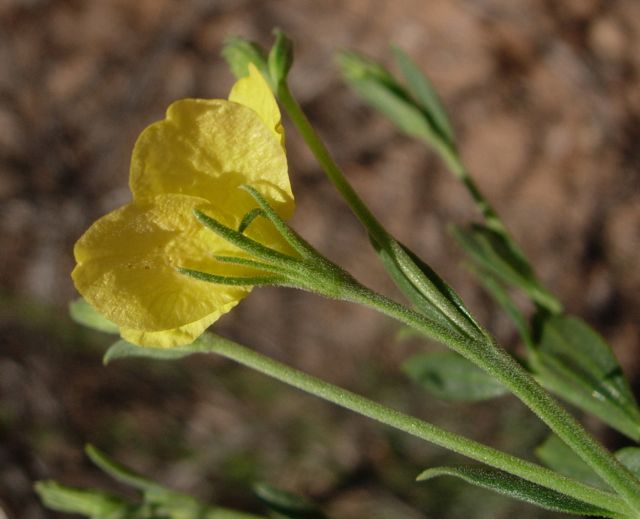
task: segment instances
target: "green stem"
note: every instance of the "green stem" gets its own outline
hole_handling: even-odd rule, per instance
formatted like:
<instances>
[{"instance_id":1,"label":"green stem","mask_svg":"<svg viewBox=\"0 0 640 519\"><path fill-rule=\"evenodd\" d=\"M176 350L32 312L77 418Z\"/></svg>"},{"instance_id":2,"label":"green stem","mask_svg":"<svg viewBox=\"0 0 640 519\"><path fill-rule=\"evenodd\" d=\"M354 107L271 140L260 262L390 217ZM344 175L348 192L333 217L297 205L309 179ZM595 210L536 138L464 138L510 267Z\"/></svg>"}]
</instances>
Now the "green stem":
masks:
<instances>
[{"instance_id":1,"label":"green stem","mask_svg":"<svg viewBox=\"0 0 640 519\"><path fill-rule=\"evenodd\" d=\"M460 335L397 303L360 285L354 286L350 300L374 309L401 322L426 335L447 345L466 358L483 369L506 387L536 414L604 480L626 500L634 511L640 514L640 481L623 465L603 447L563 408L535 381L533 377L502 348L493 341L484 342Z\"/></svg>"},{"instance_id":2,"label":"green stem","mask_svg":"<svg viewBox=\"0 0 640 519\"><path fill-rule=\"evenodd\" d=\"M294 124L319 163L331 181L374 240L379 243L384 243L389 239L389 235L382 225L375 217L357 194L333 159L322 141L318 136L301 108L291 93L286 82L282 82L279 87L277 93L279 99Z\"/></svg>"},{"instance_id":3,"label":"green stem","mask_svg":"<svg viewBox=\"0 0 640 519\"><path fill-rule=\"evenodd\" d=\"M283 364L243 346L218 336L203 336L209 343L208 350L223 356L303 391L434 444L488 465L593 505L621 514L628 514L629 510L621 499L610 493L589 486L561 475L538 465L518 458L456 434L442 429L429 423L386 407L378 403Z\"/></svg>"},{"instance_id":4,"label":"green stem","mask_svg":"<svg viewBox=\"0 0 640 519\"><path fill-rule=\"evenodd\" d=\"M456 149L449 146L439 146L438 150L441 157L447 167L453 174L465 187L469 193L479 211L482 215L487 225L495 231L505 236L509 236L505 225L489 202L483 195L469 174L461 160Z\"/></svg>"},{"instance_id":5,"label":"green stem","mask_svg":"<svg viewBox=\"0 0 640 519\"><path fill-rule=\"evenodd\" d=\"M440 312L456 326L471 335L476 335L479 331L470 320L460 315L459 309L454 306L446 297L437 290L412 259L402 245L393 238L371 212L364 202L359 197L331 156L326 147L313 128L300 106L291 93L285 81L279 87L277 92L278 98L301 135L330 180L366 229L372 241L392 258L402 272L402 276L408 277L422 295L428 299Z\"/></svg>"},{"instance_id":6,"label":"green stem","mask_svg":"<svg viewBox=\"0 0 640 519\"><path fill-rule=\"evenodd\" d=\"M518 245L511 236L507 228L491 204L484 196L464 165L456 148L450 145L442 145L437 147L437 151L447 167L458 180L464 185L488 227L502 236L527 264L528 261ZM536 279L536 285L529 290L532 299L542 305L553 314L560 314L563 310L563 304Z\"/></svg>"},{"instance_id":7,"label":"green stem","mask_svg":"<svg viewBox=\"0 0 640 519\"><path fill-rule=\"evenodd\" d=\"M534 412L612 487L621 495L640 516L640 482L623 465L587 433L585 429L567 412L505 351L487 336L486 340L459 335L394 302L363 287L355 287L351 300L369 306L443 342L485 370L506 386ZM330 155L326 147L316 133L284 81L277 90L278 97L293 122L329 178L374 240L381 245L388 244L393 239L358 196ZM495 212L481 194L464 168L456 154L451 153L446 160L455 167L454 172L469 189L484 215L489 218L489 223L505 228Z\"/></svg>"}]
</instances>

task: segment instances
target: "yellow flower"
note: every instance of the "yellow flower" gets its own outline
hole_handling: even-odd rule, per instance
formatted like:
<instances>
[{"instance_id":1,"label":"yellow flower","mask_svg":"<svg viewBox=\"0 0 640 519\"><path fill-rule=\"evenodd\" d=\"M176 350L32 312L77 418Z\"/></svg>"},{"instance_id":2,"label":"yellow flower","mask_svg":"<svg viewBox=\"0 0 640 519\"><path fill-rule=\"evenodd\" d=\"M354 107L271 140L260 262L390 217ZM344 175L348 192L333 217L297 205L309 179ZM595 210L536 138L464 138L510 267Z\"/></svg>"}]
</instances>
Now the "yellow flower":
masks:
<instances>
[{"instance_id":1,"label":"yellow flower","mask_svg":"<svg viewBox=\"0 0 640 519\"><path fill-rule=\"evenodd\" d=\"M74 251L77 265L71 274L77 289L92 306L119 326L123 337L133 343L144 346L171 347L192 342L211 324L248 294L250 287L215 285L178 273L180 267L227 276L247 276L257 274L252 268L215 261L214 254L246 257L246 253L227 242L202 225L192 214L196 208L230 227L237 228L244 215L257 205L252 197L238 186L246 184L255 188L284 219L292 215L294 204L288 174L279 109L266 82L254 67L250 67L249 75L235 83L228 100L185 99L175 102L168 108L166 118L147 127L138 138L133 151L130 173L130 186L134 201L97 220L77 242ZM274 249L286 252L290 248L267 220L258 217L246 230L248 236Z\"/></svg>"}]
</instances>

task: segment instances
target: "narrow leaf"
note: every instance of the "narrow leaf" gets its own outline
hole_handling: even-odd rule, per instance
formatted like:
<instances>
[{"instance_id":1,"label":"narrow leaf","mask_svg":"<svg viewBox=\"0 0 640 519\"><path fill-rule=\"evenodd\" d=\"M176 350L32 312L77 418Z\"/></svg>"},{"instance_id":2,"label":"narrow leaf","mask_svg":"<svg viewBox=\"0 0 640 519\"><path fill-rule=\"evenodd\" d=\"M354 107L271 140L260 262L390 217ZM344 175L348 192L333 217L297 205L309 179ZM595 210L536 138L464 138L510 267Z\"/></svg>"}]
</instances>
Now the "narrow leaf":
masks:
<instances>
[{"instance_id":1,"label":"narrow leaf","mask_svg":"<svg viewBox=\"0 0 640 519\"><path fill-rule=\"evenodd\" d=\"M471 315L458 295L442 278L409 249L400 243L390 238L387 243L381 244L372 239L371 242L385 267L399 287L421 312L458 333L462 332L470 337L476 338L483 337L483 330Z\"/></svg>"},{"instance_id":2,"label":"narrow leaf","mask_svg":"<svg viewBox=\"0 0 640 519\"><path fill-rule=\"evenodd\" d=\"M106 318L99 313L83 298L79 298L69 303L69 313L72 319L77 323L89 328L102 332L115 334L119 333L119 329L117 325Z\"/></svg>"},{"instance_id":3,"label":"narrow leaf","mask_svg":"<svg viewBox=\"0 0 640 519\"><path fill-rule=\"evenodd\" d=\"M499 470L480 467L439 467L424 471L417 479L422 481L441 476L450 476L460 478L470 483L552 511L581 515L608 517L613 517L612 512L581 501L533 483Z\"/></svg>"},{"instance_id":4,"label":"narrow leaf","mask_svg":"<svg viewBox=\"0 0 640 519\"><path fill-rule=\"evenodd\" d=\"M256 66L265 78L269 78L269 73L267 63L267 57L264 51L258 44L239 37L231 37L225 40L222 52L222 56L228 64L235 77L239 79L248 75L248 65L251 63Z\"/></svg>"},{"instance_id":5,"label":"narrow leaf","mask_svg":"<svg viewBox=\"0 0 640 519\"><path fill-rule=\"evenodd\" d=\"M109 347L103 358L103 363L106 365L114 360L132 357L138 357L149 358L159 360L175 360L197 353L205 353L210 351L210 347L207 343L204 334L191 344L172 348L162 348L144 347L132 344L124 340L119 340Z\"/></svg>"},{"instance_id":6,"label":"narrow leaf","mask_svg":"<svg viewBox=\"0 0 640 519\"><path fill-rule=\"evenodd\" d=\"M493 398L507 394L508 390L489 375L455 352L449 351L445 351L417 355L411 358L403 364L403 369L409 376L413 380L437 397L447 400L458 401L477 401Z\"/></svg>"},{"instance_id":7,"label":"narrow leaf","mask_svg":"<svg viewBox=\"0 0 640 519\"><path fill-rule=\"evenodd\" d=\"M40 481L34 485L35 490L46 507L55 511L82 515L93 518L124 519L128 517L132 517L135 507L118 497L107 493L91 489L81 489L64 486L54 481Z\"/></svg>"},{"instance_id":8,"label":"narrow leaf","mask_svg":"<svg viewBox=\"0 0 640 519\"><path fill-rule=\"evenodd\" d=\"M608 488L597 474L558 437L552 434L534 451L541 461L550 468L562 474L590 485L601 488Z\"/></svg>"},{"instance_id":9,"label":"narrow leaf","mask_svg":"<svg viewBox=\"0 0 640 519\"><path fill-rule=\"evenodd\" d=\"M374 247L385 269L392 278L394 282L402 292L416 308L420 312L442 325L446 327L450 327L450 322L442 312L438 310L420 290L410 281L397 264L393 256L388 250L379 248L374 242Z\"/></svg>"},{"instance_id":10,"label":"narrow leaf","mask_svg":"<svg viewBox=\"0 0 640 519\"><path fill-rule=\"evenodd\" d=\"M275 28L274 33L276 40L269 53L267 62L270 78L273 85L277 88L281 84L286 81L288 73L293 63L293 41L285 35L281 30Z\"/></svg>"},{"instance_id":11,"label":"narrow leaf","mask_svg":"<svg viewBox=\"0 0 640 519\"><path fill-rule=\"evenodd\" d=\"M482 224L474 224L466 228L454 226L452 231L455 238L476 263L494 274L505 283L520 288L533 300L553 313L561 312L561 305L554 296L541 286L528 262L516 244L508 237Z\"/></svg>"},{"instance_id":12,"label":"narrow leaf","mask_svg":"<svg viewBox=\"0 0 640 519\"><path fill-rule=\"evenodd\" d=\"M640 440L640 412L633 394L618 362L610 348L600 335L580 319L566 315L542 318L540 336L536 354L531 360L531 364L541 383L571 403L597 416L602 420L635 440Z\"/></svg>"},{"instance_id":13,"label":"narrow leaf","mask_svg":"<svg viewBox=\"0 0 640 519\"><path fill-rule=\"evenodd\" d=\"M344 77L349 86L366 102L389 118L401 130L409 135L430 141L438 140L427 117L411 98L408 92L380 65L355 53L340 53L337 59Z\"/></svg>"},{"instance_id":14,"label":"narrow leaf","mask_svg":"<svg viewBox=\"0 0 640 519\"><path fill-rule=\"evenodd\" d=\"M615 453L616 458L640 479L640 447L628 447L620 450Z\"/></svg>"},{"instance_id":15,"label":"narrow leaf","mask_svg":"<svg viewBox=\"0 0 640 519\"><path fill-rule=\"evenodd\" d=\"M453 144L455 137L449 120L445 110L436 92L431 83L406 53L397 47L393 47L392 49L397 64L405 78L409 89L411 93L421 105L424 111L431 120L438 133L451 144Z\"/></svg>"},{"instance_id":16,"label":"narrow leaf","mask_svg":"<svg viewBox=\"0 0 640 519\"><path fill-rule=\"evenodd\" d=\"M518 333L526 347L531 352L534 348L534 341L528 326L527 320L524 315L512 300L503 284L492 274L484 269L472 267L469 268L479 282L483 285L485 289L500 306L514 324Z\"/></svg>"},{"instance_id":17,"label":"narrow leaf","mask_svg":"<svg viewBox=\"0 0 640 519\"><path fill-rule=\"evenodd\" d=\"M156 490L160 488L158 484L134 472L130 469L119 463L111 459L105 454L95 447L89 444L85 448L86 453L93 463L106 473L116 480L133 487L145 491Z\"/></svg>"},{"instance_id":18,"label":"narrow leaf","mask_svg":"<svg viewBox=\"0 0 640 519\"><path fill-rule=\"evenodd\" d=\"M257 496L272 510L277 513L279 517L290 519L322 519L326 517L311 501L301 496L284 491L265 483L254 484L254 490Z\"/></svg>"}]
</instances>

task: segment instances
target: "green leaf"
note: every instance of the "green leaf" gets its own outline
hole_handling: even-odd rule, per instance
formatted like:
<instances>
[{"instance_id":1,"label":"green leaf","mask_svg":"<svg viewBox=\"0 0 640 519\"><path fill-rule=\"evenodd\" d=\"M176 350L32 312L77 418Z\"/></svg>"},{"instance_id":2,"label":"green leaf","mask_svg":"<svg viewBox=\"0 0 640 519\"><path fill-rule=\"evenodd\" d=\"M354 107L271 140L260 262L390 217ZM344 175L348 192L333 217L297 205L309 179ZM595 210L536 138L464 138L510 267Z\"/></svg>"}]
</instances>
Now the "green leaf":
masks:
<instances>
[{"instance_id":1,"label":"green leaf","mask_svg":"<svg viewBox=\"0 0 640 519\"><path fill-rule=\"evenodd\" d=\"M280 517L294 519L324 519L326 516L309 500L301 496L284 491L274 487L266 483L259 483L254 486L254 490L259 498L263 502Z\"/></svg>"},{"instance_id":2,"label":"green leaf","mask_svg":"<svg viewBox=\"0 0 640 519\"><path fill-rule=\"evenodd\" d=\"M541 317L540 338L535 355L531 358L531 366L543 385L569 402L597 416L605 422L636 441L640 440L640 412L633 394L618 362L611 349L601 336L580 319L568 315Z\"/></svg>"},{"instance_id":3,"label":"green leaf","mask_svg":"<svg viewBox=\"0 0 640 519\"><path fill-rule=\"evenodd\" d=\"M527 320L524 315L512 300L503 284L492 274L484 269L478 268L470 267L471 271L477 279L491 296L500 306L508 317L510 317L515 326L518 333L523 341L524 344L530 352L534 349L534 341L528 326Z\"/></svg>"},{"instance_id":4,"label":"green leaf","mask_svg":"<svg viewBox=\"0 0 640 519\"><path fill-rule=\"evenodd\" d=\"M128 485L143 491L155 490L161 488L156 483L138 474L121 464L111 459L93 445L88 444L85 448L85 452L94 464L114 479Z\"/></svg>"},{"instance_id":5,"label":"green leaf","mask_svg":"<svg viewBox=\"0 0 640 519\"><path fill-rule=\"evenodd\" d=\"M389 118L400 129L409 135L430 141L437 141L436 133L425 114L416 104L404 87L397 82L383 67L374 61L363 57L355 53L343 52L338 55L338 63L345 79L349 85L362 99Z\"/></svg>"},{"instance_id":6,"label":"green leaf","mask_svg":"<svg viewBox=\"0 0 640 519\"><path fill-rule=\"evenodd\" d=\"M274 32L276 40L269 53L267 62L270 77L272 83L276 88L287 80L288 73L293 63L293 41L285 35L281 30L276 29Z\"/></svg>"},{"instance_id":7,"label":"green leaf","mask_svg":"<svg viewBox=\"0 0 640 519\"><path fill-rule=\"evenodd\" d=\"M265 78L270 79L267 61L267 56L264 50L257 43L238 37L230 37L225 40L221 54L229 66L235 77L239 79L248 75L248 66L250 62L258 69Z\"/></svg>"},{"instance_id":8,"label":"green leaf","mask_svg":"<svg viewBox=\"0 0 640 519\"><path fill-rule=\"evenodd\" d=\"M460 478L470 483L552 511L581 515L608 517L614 517L610 511L597 507L533 483L499 470L480 467L439 467L426 470L418 476L417 480L422 481L441 476L450 476Z\"/></svg>"},{"instance_id":9,"label":"green leaf","mask_svg":"<svg viewBox=\"0 0 640 519\"><path fill-rule=\"evenodd\" d=\"M481 224L473 224L466 228L456 226L452 227L453 236L478 265L494 274L505 283L520 288L534 301L553 313L561 312L561 305L554 296L541 286L528 262L515 243L503 234Z\"/></svg>"},{"instance_id":10,"label":"green leaf","mask_svg":"<svg viewBox=\"0 0 640 519\"><path fill-rule=\"evenodd\" d=\"M99 519L124 519L128 517L132 517L136 507L131 505L119 497L103 492L91 489L81 489L64 486L54 481L40 481L35 484L34 488L45 506L50 509L61 512L77 514Z\"/></svg>"},{"instance_id":11,"label":"green leaf","mask_svg":"<svg viewBox=\"0 0 640 519\"><path fill-rule=\"evenodd\" d=\"M411 378L437 397L447 400L458 401L477 401L493 398L507 394L508 390L489 375L455 352L449 351L443 351L416 355L403 363L403 369Z\"/></svg>"},{"instance_id":12,"label":"green leaf","mask_svg":"<svg viewBox=\"0 0 640 519\"><path fill-rule=\"evenodd\" d=\"M562 474L590 485L601 488L608 488L597 474L558 437L552 434L534 451L541 461L550 468Z\"/></svg>"},{"instance_id":13,"label":"green leaf","mask_svg":"<svg viewBox=\"0 0 640 519\"><path fill-rule=\"evenodd\" d=\"M83 298L79 298L69 303L69 313L73 321L86 327L99 331L114 334L119 334L119 329L117 325L106 318L99 313Z\"/></svg>"},{"instance_id":14,"label":"green leaf","mask_svg":"<svg viewBox=\"0 0 640 519\"><path fill-rule=\"evenodd\" d=\"M420 312L457 333L461 332L473 338L483 337L483 330L471 315L456 292L425 263L405 246L390 237L385 244L379 244L371 237L371 242L385 268L396 284Z\"/></svg>"},{"instance_id":15,"label":"green leaf","mask_svg":"<svg viewBox=\"0 0 640 519\"><path fill-rule=\"evenodd\" d=\"M144 347L132 344L124 340L119 340L109 347L103 358L103 363L106 365L114 360L132 357L141 357L159 360L175 360L197 353L205 353L210 351L210 347L207 343L205 334L189 345L170 348L164 348Z\"/></svg>"},{"instance_id":16,"label":"green leaf","mask_svg":"<svg viewBox=\"0 0 640 519\"><path fill-rule=\"evenodd\" d=\"M409 89L411 93L420 104L425 113L431 120L433 125L440 135L451 144L456 140L449 120L445 110L436 92L431 83L406 53L397 47L393 47L392 49L397 64L405 78Z\"/></svg>"},{"instance_id":17,"label":"green leaf","mask_svg":"<svg viewBox=\"0 0 640 519\"><path fill-rule=\"evenodd\" d=\"M615 453L616 458L632 472L638 477L640 478L640 448L636 447L628 447L620 450Z\"/></svg>"},{"instance_id":18,"label":"green leaf","mask_svg":"<svg viewBox=\"0 0 640 519\"><path fill-rule=\"evenodd\" d=\"M448 318L432 304L430 300L414 285L400 268L393 256L388 250L377 247L375 243L372 242L381 261L385 269L389 274L394 282L402 292L417 309L425 315L438 322L443 326L450 327L450 322Z\"/></svg>"},{"instance_id":19,"label":"green leaf","mask_svg":"<svg viewBox=\"0 0 640 519\"><path fill-rule=\"evenodd\" d=\"M85 452L95 464L114 479L141 491L143 495L142 502L134 503L97 490L67 487L52 481L37 483L35 487L46 506L54 510L79 514L96 519L261 519L266 517L206 504L189 495L173 491L140 475L109 458L93 446L88 445Z\"/></svg>"}]
</instances>

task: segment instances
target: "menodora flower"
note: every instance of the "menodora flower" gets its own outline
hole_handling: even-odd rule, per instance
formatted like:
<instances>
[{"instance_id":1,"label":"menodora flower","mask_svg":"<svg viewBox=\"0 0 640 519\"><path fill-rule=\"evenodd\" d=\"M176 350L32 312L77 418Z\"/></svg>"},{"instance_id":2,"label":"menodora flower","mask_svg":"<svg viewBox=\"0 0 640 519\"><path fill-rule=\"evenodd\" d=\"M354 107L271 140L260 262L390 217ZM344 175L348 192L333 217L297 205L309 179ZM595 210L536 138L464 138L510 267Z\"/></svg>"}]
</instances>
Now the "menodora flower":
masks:
<instances>
[{"instance_id":1,"label":"menodora flower","mask_svg":"<svg viewBox=\"0 0 640 519\"><path fill-rule=\"evenodd\" d=\"M77 265L71 274L77 289L90 304L120 327L122 337L141 346L172 347L192 342L211 324L248 294L251 287L216 285L179 273L181 268L228 276L252 276L257 272L248 267L216 261L215 255L247 256L243 252L203 226L193 215L197 209L230 227L237 228L245 214L257 206L254 199L239 186L247 185L254 187L284 219L290 217L294 207L284 148L284 136L277 104L266 82L255 68L250 67L249 74L234 85L227 100L186 99L175 102L167 110L166 118L146 128L136 142L131 160L130 183L133 201L97 220L77 242L74 251ZM245 232L250 237L276 250L289 251L289 246L266 219L256 218Z\"/></svg>"}]
</instances>

